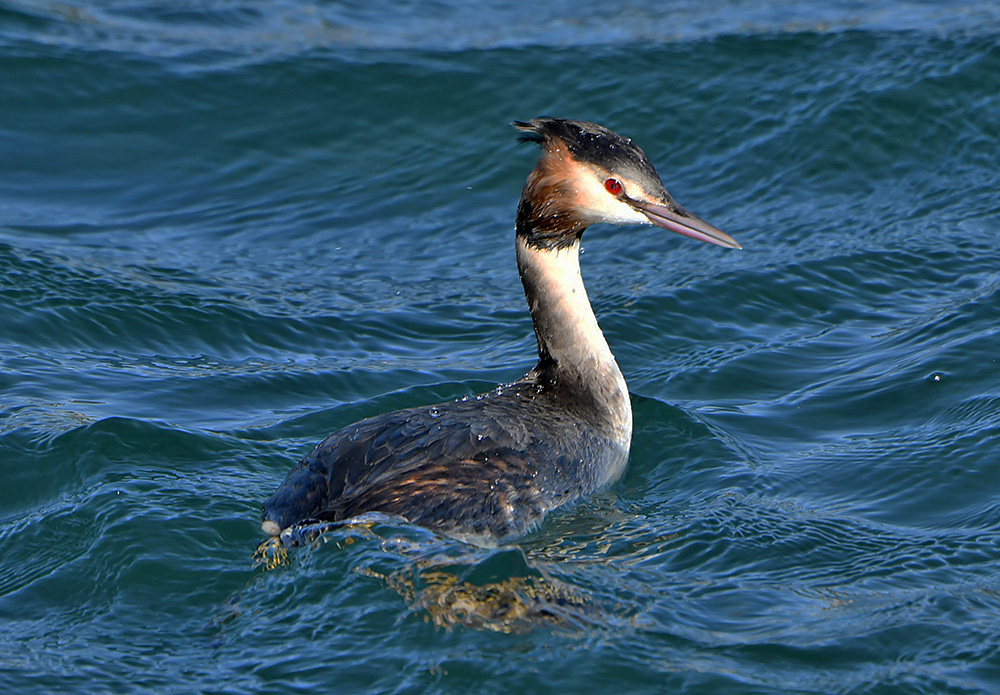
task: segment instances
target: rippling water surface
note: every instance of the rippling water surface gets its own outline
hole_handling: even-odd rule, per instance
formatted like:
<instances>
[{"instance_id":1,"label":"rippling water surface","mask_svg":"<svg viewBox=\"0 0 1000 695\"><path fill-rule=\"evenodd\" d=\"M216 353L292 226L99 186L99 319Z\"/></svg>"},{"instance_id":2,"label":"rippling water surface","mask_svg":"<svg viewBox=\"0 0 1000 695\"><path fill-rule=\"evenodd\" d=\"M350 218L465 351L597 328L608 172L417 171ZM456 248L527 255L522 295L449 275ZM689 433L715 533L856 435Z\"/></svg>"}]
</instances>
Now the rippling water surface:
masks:
<instances>
[{"instance_id":1,"label":"rippling water surface","mask_svg":"<svg viewBox=\"0 0 1000 695\"><path fill-rule=\"evenodd\" d=\"M368 3L364 9L300 2L23 2L0 2L0 679L10 692L416 692L953 693L1000 692L1000 87L1000 10L989 2L754 2L502 3L489 10L456 3ZM553 516L535 534L505 548L481 550L378 516L332 532L273 569L254 563L261 504L297 459L329 432L366 415L482 391L531 367L534 342L513 260L512 221L519 190L537 155L505 124L542 114L596 120L634 138L651 156L677 200L739 239L746 250L734 253L643 228L592 228L585 238L584 272L597 313L630 384L637 423L628 473L613 488Z\"/></svg>"}]
</instances>

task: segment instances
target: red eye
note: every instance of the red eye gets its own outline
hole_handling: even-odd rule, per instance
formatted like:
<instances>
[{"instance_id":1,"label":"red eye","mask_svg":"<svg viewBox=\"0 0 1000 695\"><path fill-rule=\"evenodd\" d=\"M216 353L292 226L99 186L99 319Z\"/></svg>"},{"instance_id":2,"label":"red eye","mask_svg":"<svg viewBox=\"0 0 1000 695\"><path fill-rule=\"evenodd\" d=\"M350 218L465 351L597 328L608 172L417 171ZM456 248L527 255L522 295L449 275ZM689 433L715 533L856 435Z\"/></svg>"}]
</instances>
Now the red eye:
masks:
<instances>
[{"instance_id":1,"label":"red eye","mask_svg":"<svg viewBox=\"0 0 1000 695\"><path fill-rule=\"evenodd\" d=\"M620 182L614 178L609 178L603 183L606 191L615 196L619 196L624 192L624 188Z\"/></svg>"}]
</instances>

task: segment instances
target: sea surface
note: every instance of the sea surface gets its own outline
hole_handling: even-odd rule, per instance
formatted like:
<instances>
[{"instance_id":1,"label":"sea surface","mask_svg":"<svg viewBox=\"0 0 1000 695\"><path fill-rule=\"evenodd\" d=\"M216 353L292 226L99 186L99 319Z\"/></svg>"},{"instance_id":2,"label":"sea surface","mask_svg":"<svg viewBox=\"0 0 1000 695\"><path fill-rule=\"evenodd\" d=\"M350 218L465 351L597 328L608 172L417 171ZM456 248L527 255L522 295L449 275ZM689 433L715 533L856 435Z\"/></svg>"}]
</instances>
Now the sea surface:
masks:
<instances>
[{"instance_id":1,"label":"sea surface","mask_svg":"<svg viewBox=\"0 0 1000 695\"><path fill-rule=\"evenodd\" d=\"M1000 4L991 1L669 2L306 2L302 0L0 0L0 685L5 693L578 693L791 694L1000 693ZM723 250L648 227L589 229L582 264L591 299L631 389L636 424L629 469L611 488L554 514L533 534L493 550L469 546L388 517L368 516L290 552L256 557L261 505L300 457L327 434L366 415L475 394L519 377L533 365L535 344L513 258L513 210L537 149L518 142L508 122L542 115L599 121L642 145L677 201L738 239L744 251Z\"/></svg>"}]
</instances>

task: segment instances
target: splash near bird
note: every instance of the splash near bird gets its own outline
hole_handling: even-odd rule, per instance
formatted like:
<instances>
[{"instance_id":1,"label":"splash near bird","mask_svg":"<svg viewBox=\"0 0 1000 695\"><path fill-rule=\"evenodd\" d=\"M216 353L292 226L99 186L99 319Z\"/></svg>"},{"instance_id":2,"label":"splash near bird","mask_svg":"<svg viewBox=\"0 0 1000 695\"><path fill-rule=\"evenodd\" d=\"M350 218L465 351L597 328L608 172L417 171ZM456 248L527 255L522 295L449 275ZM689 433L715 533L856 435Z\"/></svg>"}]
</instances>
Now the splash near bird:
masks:
<instances>
[{"instance_id":1,"label":"splash near bird","mask_svg":"<svg viewBox=\"0 0 1000 695\"><path fill-rule=\"evenodd\" d=\"M538 344L539 361L523 378L475 397L387 413L347 426L328 437L291 470L284 482L264 504L263 528L270 536L306 522L337 521L374 511L397 515L417 524L472 543L492 545L528 532L551 510L609 484L622 474L629 455L633 416L626 382L598 325L583 284L579 262L580 240L587 227L594 223L655 225L686 236L723 247L741 248L735 240L674 202L644 152L625 138L597 124L554 118L538 118L513 124L522 134L521 139L541 145L541 156L528 177L517 208L515 242L516 258Z\"/></svg>"}]
</instances>

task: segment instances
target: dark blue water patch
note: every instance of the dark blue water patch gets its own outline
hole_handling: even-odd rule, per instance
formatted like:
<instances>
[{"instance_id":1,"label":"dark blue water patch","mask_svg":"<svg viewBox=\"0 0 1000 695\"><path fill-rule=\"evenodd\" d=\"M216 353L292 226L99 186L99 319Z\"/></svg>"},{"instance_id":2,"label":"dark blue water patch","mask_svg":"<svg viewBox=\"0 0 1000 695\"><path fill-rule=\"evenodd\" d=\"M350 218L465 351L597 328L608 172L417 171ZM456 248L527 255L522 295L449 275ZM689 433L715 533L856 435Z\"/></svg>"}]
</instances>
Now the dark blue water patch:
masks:
<instances>
[{"instance_id":1,"label":"dark blue water patch","mask_svg":"<svg viewBox=\"0 0 1000 695\"><path fill-rule=\"evenodd\" d=\"M208 606L222 602L247 573L246 564L237 561L224 570L208 547L233 544L236 559L244 555L237 548L248 540L245 495L253 466L240 454L225 464L230 448L218 438L183 434L168 427L117 419L80 428L46 443L28 444L20 433L6 434L3 441L4 476L21 494L4 502L1 610L7 622L4 642L23 656L21 662L5 668L11 683L35 683L30 687L53 687L61 679L86 677L104 687L119 687L142 658L164 658L164 647L181 635L194 636L192 627L180 627L185 619L196 625L202 618L189 602L200 593ZM19 440L23 449L34 449L29 458L11 457ZM53 634L61 635L59 654L49 650ZM141 605L157 606L155 611L140 619ZM35 484L25 485L16 482L34 473ZM229 480L225 493L214 485L224 478ZM208 460L215 462L209 469L193 463ZM99 666L107 658L116 662L112 668ZM127 659L111 659L125 650ZM17 466L26 459L34 464L29 467Z\"/></svg>"},{"instance_id":2,"label":"dark blue water patch","mask_svg":"<svg viewBox=\"0 0 1000 695\"><path fill-rule=\"evenodd\" d=\"M344 343L345 332L353 332L358 356L371 357L382 349L381 336L389 332L411 341L408 350L419 354L435 348L431 340L449 339L455 341L480 340L484 331L493 334L488 323L461 305L464 297L434 294L436 303L417 307L419 318L392 309L399 300L381 301L358 297L374 310L361 311L347 296L324 307L312 305L302 298L284 296L272 302L266 290L258 298L237 294L213 280L175 269L150 267L96 268L77 257L45 254L23 254L9 247L0 250L4 279L0 291L7 300L4 318L9 338L27 346L43 344L72 350L111 351L125 339L138 351L196 356L209 353L229 361L265 356L269 342L276 355L300 356L310 351L319 357L333 348L341 356L351 351ZM520 321L521 317L505 311L498 315L506 321Z\"/></svg>"},{"instance_id":3,"label":"dark blue water patch","mask_svg":"<svg viewBox=\"0 0 1000 695\"><path fill-rule=\"evenodd\" d=\"M106 51L122 55L176 62L185 69L215 69L269 59L295 57L317 49L357 55L385 50L420 49L444 52L537 46L552 50L568 46L637 45L694 40L730 35L762 35L793 32L888 31L919 31L926 34L983 33L995 31L1000 19L991 3L935 3L920 5L885 2L859 4L847 1L818 5L796 1L764 6L751 3L671 3L668 9L656 3L636 2L614 8L614 22L607 21L608 7L595 3L554 2L527 12L518 3L501 3L486 10L473 10L459 3L374 3L366 7L316 6L279 1L266 6L235 3L162 4L152 3L81 3L71 7L58 3L7 3L3 9L8 28L4 36L10 43L35 42L72 50Z\"/></svg>"},{"instance_id":4,"label":"dark blue water patch","mask_svg":"<svg viewBox=\"0 0 1000 695\"><path fill-rule=\"evenodd\" d=\"M456 226L460 235L456 250L471 249L464 222L470 215L445 201L464 189L449 182L492 188L498 180L493 172L515 150L501 123L524 114L496 112L491 118L464 119L454 96L477 99L475 71L455 84L440 84L440 72L403 66L373 66L325 80L321 62L314 69L286 76L285 66L265 67L223 78L230 85L215 92L217 102L197 106L191 80L157 79L160 89L141 98L125 96L127 107L114 131L148 127L176 134L159 142L107 144L96 148L89 142L83 159L55 162L60 170L86 170L97 186L81 204L101 200L101 211L91 224L116 227L116 235L131 234L152 225L177 229L236 228L246 242L279 234L305 249L315 246L321 229L362 225L370 202L361 189L380 192L379 210L394 214L388 223L323 252L340 273L357 259L348 249L372 242L389 253L397 253L396 241L405 238L394 230L414 230L414 210L408 196L426 193L425 204L440 211L419 225L427 235ZM947 134L921 133L926 158L909 163L891 152L877 153L896 137L902 146L915 125L904 120L932 105L926 124L952 123L958 109L969 119L968 103L981 104L971 115L979 121L987 116L992 95L982 91L983 76L991 72L989 53L965 66L968 78L947 76L948 100L938 99L932 89L903 86L920 108L880 104L867 85L846 83L838 67L823 81L831 92L815 94L815 79L806 84L793 73L776 82L769 97L756 87L740 93L727 81L725 92L714 83L673 82L670 94L676 105L660 132L649 132L648 123L663 119L663 114L623 113L620 128L645 140L666 143L669 153L650 152L656 161L668 167L668 185L695 209L750 242L757 229L779 229L778 242L801 247L803 235L816 236L816 229L803 227L799 220L813 217L806 207L826 206L830 236L850 242L860 234L870 240L874 228L899 238L898 221L885 217L885 199L898 195L935 197L923 227L949 223L947 199L959 193L940 189L940 162L944 162L952 179L968 168L955 155L978 157L984 141L976 137L957 150ZM861 112L883 120L855 134L842 127L835 114L799 113L801 105L853 102ZM616 94L635 93L635 86L609 72L612 81L591 106L565 101L529 106L529 111L550 110L590 113L605 110ZM129 163L146 157L173 162L154 183L162 212L150 216L150 192L135 186ZM684 46L652 52L652 62L612 51L609 56L639 71L680 63L677 70L701 58ZM811 181L829 202L804 195L794 202L773 195L787 186L760 179L760 161L769 161L769 170ZM775 98L774 123L757 136L740 125L740 109L726 103L753 99L760 110L762 98ZM875 37L818 37L805 55L818 64L835 50L856 61L857 43L878 47ZM215 156L223 160L257 158L249 169L206 168L198 152L220 148L240 130L241 119L250 130ZM902 64L888 48L868 58L888 76L933 65L930 55ZM239 198L241 188L266 186L270 200L267 211L234 208L228 199ZM355 124L340 108L322 108L324 100L333 106L346 94L367 94L376 101L357 110L369 119ZM364 88L365 84L415 85L413 108L401 116L395 106L397 95ZM677 138L696 124L707 140L723 147L715 157L703 147L696 157ZM832 157L845 156L838 181L819 180L801 166L809 161L821 162L825 173ZM787 40L764 41L765 50L745 68L748 81L774 60L775 46ZM556 92L571 97L573 84L584 78L582 71L556 71ZM502 210L491 194L483 211L498 225L510 225L511 205ZM420 165L430 152L455 155L454 163L428 171ZM315 112L331 114L322 132L298 127ZM705 172L710 172L710 185L725 186L726 195L696 195ZM742 48L720 41L710 54L727 61ZM29 201L41 187L31 184L30 175L12 194ZM287 124L278 139L262 133L261 124L277 120ZM239 263L241 248L226 244L218 262ZM509 168L502 181L513 199L520 173ZM429 114L451 99L455 105L447 122ZM315 181L328 182L320 199L302 194ZM421 141L400 148L399 137L415 127ZM656 102L654 84L637 92L635 100ZM480 72L497 68L496 60L474 56ZM312 111L287 96L309 93ZM540 73L553 71L551 56L546 55L536 68ZM968 51L968 44L942 43L944 49ZM496 254L505 240L500 234L487 250ZM885 182L873 190L871 173L881 173ZM765 147L758 155L744 150L754 141ZM252 84L255 96L253 105L236 95L246 95ZM333 176L334 158L349 176ZM295 258L305 269L314 265L299 253ZM45 169L46 186L51 191L53 170ZM995 46L980 39L982 47L996 56ZM103 108L109 99L102 94L93 108ZM871 73L866 63L857 63L855 71ZM122 213L108 218L109 203ZM52 80L41 76L31 82L45 85ZM469 172L483 172L488 178L469 177ZM854 116L844 116L843 123L858 123ZM172 246L184 253L183 238ZM102 163L94 154L115 159ZM986 191L985 180L973 189ZM72 151L77 145L70 144L59 151ZM685 188L672 186L674 176ZM629 123L644 121L642 130ZM22 162L31 159L12 152Z\"/></svg>"}]
</instances>

